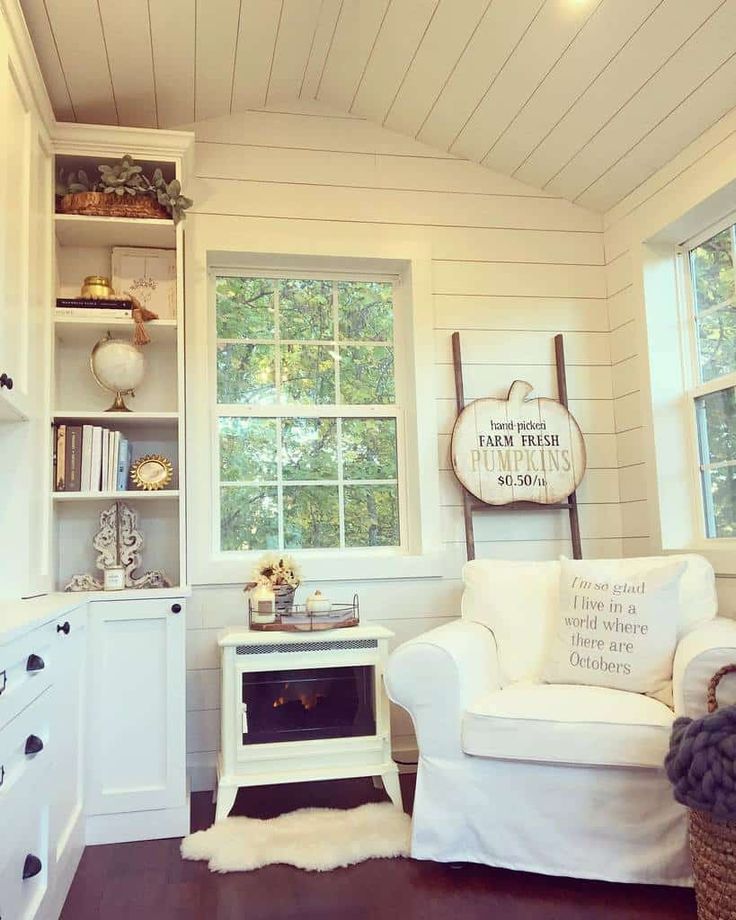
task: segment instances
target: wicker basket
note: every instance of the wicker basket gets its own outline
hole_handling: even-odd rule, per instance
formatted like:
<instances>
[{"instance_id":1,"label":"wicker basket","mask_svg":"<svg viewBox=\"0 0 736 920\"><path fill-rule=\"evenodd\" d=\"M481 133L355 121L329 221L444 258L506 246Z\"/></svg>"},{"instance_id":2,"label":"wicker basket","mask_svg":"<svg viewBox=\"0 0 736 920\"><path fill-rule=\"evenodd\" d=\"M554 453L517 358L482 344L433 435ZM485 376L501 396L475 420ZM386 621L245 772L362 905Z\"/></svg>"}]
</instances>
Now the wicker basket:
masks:
<instances>
[{"instance_id":1,"label":"wicker basket","mask_svg":"<svg viewBox=\"0 0 736 920\"><path fill-rule=\"evenodd\" d=\"M153 198L147 195L123 196L101 192L83 192L63 196L59 201L58 210L62 213L95 216L152 219L170 219L168 211Z\"/></svg>"},{"instance_id":2,"label":"wicker basket","mask_svg":"<svg viewBox=\"0 0 736 920\"><path fill-rule=\"evenodd\" d=\"M699 920L736 920L736 821L718 821L706 812L690 809L690 847ZM708 712L712 713L718 708L716 689L723 676L736 670L736 663L724 667L714 674L708 685Z\"/></svg>"}]
</instances>

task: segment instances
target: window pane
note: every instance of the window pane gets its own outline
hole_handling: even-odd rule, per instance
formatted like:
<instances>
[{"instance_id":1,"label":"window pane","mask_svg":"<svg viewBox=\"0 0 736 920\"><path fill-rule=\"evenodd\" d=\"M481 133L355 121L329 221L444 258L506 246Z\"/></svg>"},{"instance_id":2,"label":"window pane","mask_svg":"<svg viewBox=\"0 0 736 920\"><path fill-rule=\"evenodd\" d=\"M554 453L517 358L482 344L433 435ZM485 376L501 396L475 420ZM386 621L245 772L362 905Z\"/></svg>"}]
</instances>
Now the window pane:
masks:
<instances>
[{"instance_id":1,"label":"window pane","mask_svg":"<svg viewBox=\"0 0 736 920\"><path fill-rule=\"evenodd\" d=\"M698 318L698 332L701 374L702 381L707 381L736 370L736 310L732 307L725 307Z\"/></svg>"},{"instance_id":2,"label":"window pane","mask_svg":"<svg viewBox=\"0 0 736 920\"><path fill-rule=\"evenodd\" d=\"M275 419L257 418L221 417L219 421L220 477L221 481L262 481L275 480L277 476L277 431Z\"/></svg>"},{"instance_id":3,"label":"window pane","mask_svg":"<svg viewBox=\"0 0 736 920\"><path fill-rule=\"evenodd\" d=\"M728 465L736 462L736 388L729 388L706 395L696 400L696 410L700 443L701 473L706 523L706 532L709 537L736 536L736 466Z\"/></svg>"},{"instance_id":4,"label":"window pane","mask_svg":"<svg viewBox=\"0 0 736 920\"><path fill-rule=\"evenodd\" d=\"M736 467L723 467L703 472L702 481L706 511L706 533L709 538L732 538L736 536Z\"/></svg>"},{"instance_id":5,"label":"window pane","mask_svg":"<svg viewBox=\"0 0 736 920\"><path fill-rule=\"evenodd\" d=\"M284 543L285 549L310 549L339 547L340 542L338 486L284 486L283 491Z\"/></svg>"},{"instance_id":6,"label":"window pane","mask_svg":"<svg viewBox=\"0 0 736 920\"><path fill-rule=\"evenodd\" d=\"M384 346L346 346L340 348L340 381L341 399L343 403L364 405L379 404L391 404L395 402L394 367L393 348Z\"/></svg>"},{"instance_id":7,"label":"window pane","mask_svg":"<svg viewBox=\"0 0 736 920\"><path fill-rule=\"evenodd\" d=\"M393 285L388 282L338 282L338 293L340 338L344 340L367 340L389 342L393 342Z\"/></svg>"},{"instance_id":8,"label":"window pane","mask_svg":"<svg viewBox=\"0 0 736 920\"><path fill-rule=\"evenodd\" d=\"M216 282L216 300L217 334L219 338L273 338L275 334L274 288L275 282L271 279L224 277L217 277Z\"/></svg>"},{"instance_id":9,"label":"window pane","mask_svg":"<svg viewBox=\"0 0 736 920\"><path fill-rule=\"evenodd\" d=\"M279 541L278 526L278 496L276 487L242 487L222 486L220 490L220 516L221 550L226 551L242 551L272 549L277 549Z\"/></svg>"},{"instance_id":10,"label":"window pane","mask_svg":"<svg viewBox=\"0 0 736 920\"><path fill-rule=\"evenodd\" d=\"M280 338L285 339L301 339L312 340L333 338L332 281L283 279L280 283Z\"/></svg>"},{"instance_id":11,"label":"window pane","mask_svg":"<svg viewBox=\"0 0 736 920\"><path fill-rule=\"evenodd\" d=\"M699 428L701 440L701 461L706 464L721 463L725 461L736 461L736 388L728 388L696 399L696 407L699 417Z\"/></svg>"},{"instance_id":12,"label":"window pane","mask_svg":"<svg viewBox=\"0 0 736 920\"><path fill-rule=\"evenodd\" d=\"M275 351L272 345L228 344L218 346L217 350L218 400L219 404L264 404L276 402L275 373Z\"/></svg>"},{"instance_id":13,"label":"window pane","mask_svg":"<svg viewBox=\"0 0 736 920\"><path fill-rule=\"evenodd\" d=\"M396 438L396 422L394 418L385 419L351 418L342 420L343 475L346 480L355 479L397 479Z\"/></svg>"},{"instance_id":14,"label":"window pane","mask_svg":"<svg viewBox=\"0 0 736 920\"><path fill-rule=\"evenodd\" d=\"M696 309L699 311L734 298L734 280L733 259L731 243L731 229L727 228L690 252L695 291Z\"/></svg>"},{"instance_id":15,"label":"window pane","mask_svg":"<svg viewBox=\"0 0 736 920\"><path fill-rule=\"evenodd\" d=\"M335 363L331 348L324 346L298 345L286 345L281 348L281 389L283 401L309 405L316 404L335 404Z\"/></svg>"},{"instance_id":16,"label":"window pane","mask_svg":"<svg viewBox=\"0 0 736 920\"><path fill-rule=\"evenodd\" d=\"M347 547L397 546L400 544L397 490L395 486L369 486L345 485L344 492L345 542Z\"/></svg>"},{"instance_id":17,"label":"window pane","mask_svg":"<svg viewBox=\"0 0 736 920\"><path fill-rule=\"evenodd\" d=\"M282 424L282 461L283 479L288 480L302 480L337 479L337 423L335 419L292 418L284 420Z\"/></svg>"}]
</instances>

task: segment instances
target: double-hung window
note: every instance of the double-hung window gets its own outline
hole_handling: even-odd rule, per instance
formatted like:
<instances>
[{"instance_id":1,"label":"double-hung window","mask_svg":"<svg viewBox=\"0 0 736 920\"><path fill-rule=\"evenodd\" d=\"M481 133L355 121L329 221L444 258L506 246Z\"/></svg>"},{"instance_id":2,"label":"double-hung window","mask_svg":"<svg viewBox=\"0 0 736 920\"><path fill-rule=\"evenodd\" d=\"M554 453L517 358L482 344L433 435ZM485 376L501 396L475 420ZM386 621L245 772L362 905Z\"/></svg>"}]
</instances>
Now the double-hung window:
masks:
<instances>
[{"instance_id":1,"label":"double-hung window","mask_svg":"<svg viewBox=\"0 0 736 920\"><path fill-rule=\"evenodd\" d=\"M399 367L402 357L394 306L394 278L384 276L272 273L229 269L213 272L216 343L215 449L217 474L215 523L220 553L238 553L263 550L382 551L402 548L404 537L403 424Z\"/></svg>"},{"instance_id":2,"label":"double-hung window","mask_svg":"<svg viewBox=\"0 0 736 920\"><path fill-rule=\"evenodd\" d=\"M736 279L734 268L736 261L736 226L730 225L705 239L687 245L692 313L691 330L692 377L694 385L690 391L697 434L698 460L704 533L707 538L736 538Z\"/></svg>"}]
</instances>

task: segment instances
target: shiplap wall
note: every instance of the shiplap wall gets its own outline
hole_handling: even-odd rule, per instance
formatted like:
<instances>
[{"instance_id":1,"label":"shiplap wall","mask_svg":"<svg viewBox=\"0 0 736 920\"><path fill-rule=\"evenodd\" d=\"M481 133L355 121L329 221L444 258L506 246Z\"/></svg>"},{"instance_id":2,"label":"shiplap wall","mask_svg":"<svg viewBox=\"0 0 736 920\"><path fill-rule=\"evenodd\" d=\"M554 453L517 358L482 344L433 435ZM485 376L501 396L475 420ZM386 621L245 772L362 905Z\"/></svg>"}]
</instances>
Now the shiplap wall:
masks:
<instances>
[{"instance_id":1,"label":"shiplap wall","mask_svg":"<svg viewBox=\"0 0 736 920\"><path fill-rule=\"evenodd\" d=\"M352 239L415 240L432 245L436 366L433 396L437 409L443 538L447 549L446 578L330 585L333 594L359 592L363 619L382 621L394 631L396 644L458 615L461 568L464 556L461 498L449 466L449 437L454 417L454 393L449 336L455 330L462 331L467 396L503 395L515 377L527 378L544 395L555 395L553 334L565 332L570 402L586 436L590 469L580 492L583 543L586 556L616 556L621 554L621 524L601 218L555 197L352 117L257 111L196 123L195 178L191 193L196 203L187 220L192 226L200 214L247 222L255 237L264 229L281 233L282 252L297 251L304 234L347 235ZM190 606L188 644L188 750L195 788L210 786L219 733L219 678L216 636L222 626L244 622L242 587L197 586ZM477 519L479 556L550 559L569 548L567 516L544 512L521 515L499 513ZM413 746L411 727L404 713L395 711L393 727L397 751Z\"/></svg>"},{"instance_id":2,"label":"shiplap wall","mask_svg":"<svg viewBox=\"0 0 736 920\"><path fill-rule=\"evenodd\" d=\"M660 543L653 440L649 406L650 399L642 260L643 244L731 185L736 178L736 112L732 111L605 215L605 253L615 420L620 486L623 555L631 556L660 551ZM717 580L721 614L736 617L736 578L721 576ZM710 220L726 216L736 203L736 195L730 194L732 204L708 205L709 218L700 229L705 229Z\"/></svg>"}]
</instances>

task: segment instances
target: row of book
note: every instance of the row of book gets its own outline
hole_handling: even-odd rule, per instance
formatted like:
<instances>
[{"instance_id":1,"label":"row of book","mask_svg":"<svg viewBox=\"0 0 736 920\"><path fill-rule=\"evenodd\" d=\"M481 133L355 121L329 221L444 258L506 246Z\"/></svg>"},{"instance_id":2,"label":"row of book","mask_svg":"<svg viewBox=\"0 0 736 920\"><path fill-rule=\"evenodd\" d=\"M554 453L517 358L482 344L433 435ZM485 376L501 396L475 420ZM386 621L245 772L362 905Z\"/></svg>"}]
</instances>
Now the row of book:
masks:
<instances>
[{"instance_id":1,"label":"row of book","mask_svg":"<svg viewBox=\"0 0 736 920\"><path fill-rule=\"evenodd\" d=\"M100 426L59 424L55 427L54 442L54 490L58 492L106 492L123 491L127 490L131 459L131 449L128 441L120 432L107 429Z\"/></svg>"}]
</instances>

